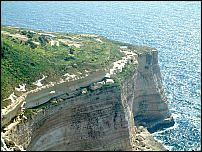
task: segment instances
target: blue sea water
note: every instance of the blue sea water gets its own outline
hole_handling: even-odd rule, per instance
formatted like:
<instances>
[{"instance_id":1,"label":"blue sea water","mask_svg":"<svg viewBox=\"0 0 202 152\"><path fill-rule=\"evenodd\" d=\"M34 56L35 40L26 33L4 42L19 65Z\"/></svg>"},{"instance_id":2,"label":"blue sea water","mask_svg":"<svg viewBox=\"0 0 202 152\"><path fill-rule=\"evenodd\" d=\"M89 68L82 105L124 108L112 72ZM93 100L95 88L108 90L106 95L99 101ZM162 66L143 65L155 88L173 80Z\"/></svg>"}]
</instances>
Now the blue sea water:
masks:
<instances>
[{"instance_id":1,"label":"blue sea water","mask_svg":"<svg viewBox=\"0 0 202 152\"><path fill-rule=\"evenodd\" d=\"M41 30L53 32L85 33L102 35L114 40L152 47L156 48L159 53L159 62L161 70L163 82L169 105L169 108L175 119L175 126L164 131L158 132L153 134L154 138L160 141L170 150L176 151L201 150L201 2L199 1L111 1L49 1L1 1L1 24L21 27L36 30Z\"/></svg>"}]
</instances>

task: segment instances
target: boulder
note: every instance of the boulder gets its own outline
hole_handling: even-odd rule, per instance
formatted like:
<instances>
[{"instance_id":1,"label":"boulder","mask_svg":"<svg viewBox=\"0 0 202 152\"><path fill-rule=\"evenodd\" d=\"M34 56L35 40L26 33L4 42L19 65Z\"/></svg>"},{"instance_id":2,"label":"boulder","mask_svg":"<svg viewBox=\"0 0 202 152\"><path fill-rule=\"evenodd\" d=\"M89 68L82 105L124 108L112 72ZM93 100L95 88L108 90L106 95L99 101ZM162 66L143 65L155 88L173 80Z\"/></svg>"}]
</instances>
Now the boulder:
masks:
<instances>
[{"instance_id":1,"label":"boulder","mask_svg":"<svg viewBox=\"0 0 202 152\"><path fill-rule=\"evenodd\" d=\"M103 81L99 82L98 82L91 85L90 88L91 90L95 90L102 87L104 83L105 85L105 82Z\"/></svg>"},{"instance_id":2,"label":"boulder","mask_svg":"<svg viewBox=\"0 0 202 152\"><path fill-rule=\"evenodd\" d=\"M145 147L145 143L141 141L139 144L140 145L143 147Z\"/></svg>"},{"instance_id":3,"label":"boulder","mask_svg":"<svg viewBox=\"0 0 202 152\"><path fill-rule=\"evenodd\" d=\"M110 74L108 73L106 73L105 77L108 78L110 78Z\"/></svg>"},{"instance_id":4,"label":"boulder","mask_svg":"<svg viewBox=\"0 0 202 152\"><path fill-rule=\"evenodd\" d=\"M59 102L62 102L64 100L60 98L61 99L56 100Z\"/></svg>"},{"instance_id":5,"label":"boulder","mask_svg":"<svg viewBox=\"0 0 202 152\"><path fill-rule=\"evenodd\" d=\"M137 135L137 140L139 141L143 141L145 139L143 137L139 135L138 137Z\"/></svg>"},{"instance_id":6,"label":"boulder","mask_svg":"<svg viewBox=\"0 0 202 152\"><path fill-rule=\"evenodd\" d=\"M54 100L50 102L53 104L58 103L56 102L58 101Z\"/></svg>"},{"instance_id":7,"label":"boulder","mask_svg":"<svg viewBox=\"0 0 202 152\"><path fill-rule=\"evenodd\" d=\"M106 85L113 84L114 82L114 80L110 79L106 79Z\"/></svg>"},{"instance_id":8,"label":"boulder","mask_svg":"<svg viewBox=\"0 0 202 152\"><path fill-rule=\"evenodd\" d=\"M83 89L82 90L82 94L86 94L87 93L87 89L85 88Z\"/></svg>"},{"instance_id":9,"label":"boulder","mask_svg":"<svg viewBox=\"0 0 202 152\"><path fill-rule=\"evenodd\" d=\"M144 128L143 126L139 126L138 129L141 133L142 132Z\"/></svg>"}]
</instances>

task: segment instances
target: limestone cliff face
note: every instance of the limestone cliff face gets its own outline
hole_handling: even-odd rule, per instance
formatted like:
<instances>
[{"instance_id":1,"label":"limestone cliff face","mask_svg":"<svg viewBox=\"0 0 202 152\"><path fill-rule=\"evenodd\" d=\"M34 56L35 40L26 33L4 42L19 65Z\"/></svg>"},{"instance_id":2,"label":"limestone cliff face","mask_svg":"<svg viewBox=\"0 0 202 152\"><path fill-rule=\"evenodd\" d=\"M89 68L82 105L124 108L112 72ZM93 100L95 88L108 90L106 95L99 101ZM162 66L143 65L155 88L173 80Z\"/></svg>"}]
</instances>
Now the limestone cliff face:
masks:
<instances>
[{"instance_id":1,"label":"limestone cliff face","mask_svg":"<svg viewBox=\"0 0 202 152\"><path fill-rule=\"evenodd\" d=\"M154 132L161 129L169 127L174 125L174 121L168 108L167 99L162 85L162 81L159 64L158 63L158 53L155 49L151 53L143 54L139 54L138 57L138 66L137 68L132 75L134 79L130 79L134 89L132 91L134 94L132 106L132 109L134 117L135 125L138 126L142 126L147 127L148 131L150 132Z\"/></svg>"},{"instance_id":2,"label":"limestone cliff face","mask_svg":"<svg viewBox=\"0 0 202 152\"><path fill-rule=\"evenodd\" d=\"M120 83L120 86L103 88L103 87L91 90L90 87L92 83L103 80L105 73L100 73L92 75L88 78L69 83L63 83L45 88L43 91L37 91L25 97L26 102L25 106L30 108L55 100L62 99L62 101L51 105L26 120L24 119L7 132L9 137L19 145L23 145L25 149L30 150L113 150L133 150L134 144L134 140L136 139L137 127L135 126L145 126L151 133L165 127L173 126L174 122L168 108L167 101L162 84L160 69L158 63L158 53L154 49L152 52L138 55L136 63L131 65L134 67L123 79ZM55 94L48 94L52 91L55 91ZM81 91L85 88L85 91Z\"/></svg>"},{"instance_id":3,"label":"limestone cliff face","mask_svg":"<svg viewBox=\"0 0 202 152\"><path fill-rule=\"evenodd\" d=\"M126 120L124 111L123 107L121 103L121 95L119 87L114 87L103 90L102 89L96 90L90 94L86 94L69 99L67 99L62 102L52 106L40 112L31 119L27 121L21 125L20 124L15 127L11 133L12 140L19 144L22 144L28 150L96 150L130 150L132 149L129 136L128 120ZM24 131L27 135L23 134Z\"/></svg>"}]
</instances>

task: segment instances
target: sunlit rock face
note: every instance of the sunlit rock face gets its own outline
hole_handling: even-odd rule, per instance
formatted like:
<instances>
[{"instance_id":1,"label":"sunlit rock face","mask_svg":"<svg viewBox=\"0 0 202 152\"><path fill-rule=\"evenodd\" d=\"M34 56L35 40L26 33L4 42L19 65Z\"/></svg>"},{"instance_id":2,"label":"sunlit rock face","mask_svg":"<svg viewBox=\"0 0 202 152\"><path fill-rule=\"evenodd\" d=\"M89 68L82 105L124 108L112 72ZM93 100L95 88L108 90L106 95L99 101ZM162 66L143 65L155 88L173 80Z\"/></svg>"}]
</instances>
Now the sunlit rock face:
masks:
<instances>
[{"instance_id":1,"label":"sunlit rock face","mask_svg":"<svg viewBox=\"0 0 202 152\"><path fill-rule=\"evenodd\" d=\"M30 130L33 132L27 136L29 143L23 146L27 146L27 150L74 150L131 150L131 145L129 135L128 120L126 121L125 115L123 107L121 103L121 98L120 87L115 87L102 90L97 90L91 93L75 97L56 104L40 112L27 122L25 124L22 128L15 129L15 133L16 135L13 139L19 142L25 141L21 137L17 137L17 134L20 133L20 130Z\"/></svg>"},{"instance_id":2,"label":"sunlit rock face","mask_svg":"<svg viewBox=\"0 0 202 152\"><path fill-rule=\"evenodd\" d=\"M134 67L121 82L120 86L107 88L99 87L92 89L91 84L102 80L106 73L97 74L83 80L66 85L59 84L51 88L44 89L44 91L39 91L27 98L27 102L25 106L30 107L38 106L38 104L42 104L54 98L63 100L59 102L51 102L52 104L48 107L40 111L27 120L23 120L17 125L10 130L9 137L19 145L23 145L24 149L42 151L47 150L129 150L133 149L133 141L136 136L136 126L145 126L151 133L165 127L173 126L174 122L168 108L167 101L162 84L160 69L158 63L158 55L156 50L145 54L138 54L137 61L132 66ZM51 90L55 91L53 95L46 96Z\"/></svg>"},{"instance_id":3,"label":"sunlit rock face","mask_svg":"<svg viewBox=\"0 0 202 152\"><path fill-rule=\"evenodd\" d=\"M174 121L168 108L167 99L162 85L162 81L159 64L158 63L158 52L154 50L153 52L143 55L139 55L138 58L138 65L137 72L133 74L135 74L136 75L132 81L134 85L134 94L133 107L132 105L135 124L137 126L142 126L147 127L148 131L153 132L154 132L161 129L169 127L174 125Z\"/></svg>"}]
</instances>

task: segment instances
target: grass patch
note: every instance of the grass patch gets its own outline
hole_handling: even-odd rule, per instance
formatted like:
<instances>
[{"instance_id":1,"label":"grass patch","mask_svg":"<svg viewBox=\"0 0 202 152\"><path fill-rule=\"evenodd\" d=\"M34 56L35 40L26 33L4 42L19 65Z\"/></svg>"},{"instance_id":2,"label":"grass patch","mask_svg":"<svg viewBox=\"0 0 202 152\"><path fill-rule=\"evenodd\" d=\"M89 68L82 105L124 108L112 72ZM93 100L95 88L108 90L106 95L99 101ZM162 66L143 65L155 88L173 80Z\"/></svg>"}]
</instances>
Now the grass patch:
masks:
<instances>
[{"instance_id":1,"label":"grass patch","mask_svg":"<svg viewBox=\"0 0 202 152\"><path fill-rule=\"evenodd\" d=\"M101 89L103 90L109 88L116 87L120 86L120 84L116 82L115 83L107 85L103 85Z\"/></svg>"},{"instance_id":2,"label":"grass patch","mask_svg":"<svg viewBox=\"0 0 202 152\"><path fill-rule=\"evenodd\" d=\"M36 109L25 109L24 113L24 117L25 115L28 119L29 118L35 113L33 112L37 112L37 110Z\"/></svg>"},{"instance_id":3,"label":"grass patch","mask_svg":"<svg viewBox=\"0 0 202 152\"><path fill-rule=\"evenodd\" d=\"M127 75L128 75L129 72L134 70L134 66L132 65L126 64L124 68L123 67L122 72L117 73L117 75L116 75L119 80L121 80Z\"/></svg>"}]
</instances>

